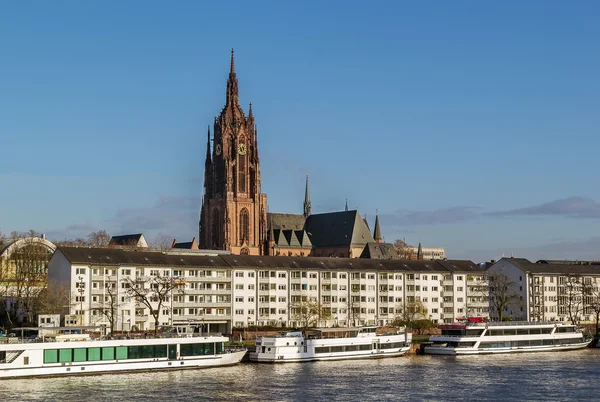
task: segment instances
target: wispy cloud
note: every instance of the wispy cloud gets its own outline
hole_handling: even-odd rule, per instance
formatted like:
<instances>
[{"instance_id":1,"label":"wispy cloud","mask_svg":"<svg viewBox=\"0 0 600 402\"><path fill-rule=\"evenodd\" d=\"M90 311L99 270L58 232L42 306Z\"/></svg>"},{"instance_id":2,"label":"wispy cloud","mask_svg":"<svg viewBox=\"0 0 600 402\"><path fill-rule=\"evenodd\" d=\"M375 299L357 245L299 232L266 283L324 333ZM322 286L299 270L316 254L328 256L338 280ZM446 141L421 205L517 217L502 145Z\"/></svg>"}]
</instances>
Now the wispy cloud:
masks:
<instances>
[{"instance_id":1,"label":"wispy cloud","mask_svg":"<svg viewBox=\"0 0 600 402\"><path fill-rule=\"evenodd\" d=\"M161 236L177 238L183 241L191 240L192 236L197 236L201 197L177 196L164 195L159 197L151 207L134 207L119 209L110 217L103 222L97 224L85 223L76 223L61 228L45 230L49 239L56 240L73 239L78 237L85 238L94 231L105 230L111 235L117 235L135 233L143 233L148 240Z\"/></svg>"},{"instance_id":2,"label":"wispy cloud","mask_svg":"<svg viewBox=\"0 0 600 402\"><path fill-rule=\"evenodd\" d=\"M415 211L405 210L401 210L396 213L388 214L381 214L380 219L386 222L386 225L394 226L421 225L446 224L457 223L469 221L476 219L480 216L479 213L480 208L475 206L455 206L433 210L419 210Z\"/></svg>"},{"instance_id":3,"label":"wispy cloud","mask_svg":"<svg viewBox=\"0 0 600 402\"><path fill-rule=\"evenodd\" d=\"M62 228L55 229L51 229L43 231L48 238L52 240L60 240L80 238L86 238L91 233L103 229L95 225L87 223L77 223L75 224L68 225Z\"/></svg>"},{"instance_id":4,"label":"wispy cloud","mask_svg":"<svg viewBox=\"0 0 600 402\"><path fill-rule=\"evenodd\" d=\"M492 259L499 259L503 256L508 257L512 256L517 257L526 258L533 262L541 259L572 260L600 260L600 236L595 236L583 239L576 239L553 241L543 244L521 247L501 247L486 249L465 250L467 251L454 254L450 251L450 258L470 259L476 262L488 261Z\"/></svg>"},{"instance_id":5,"label":"wispy cloud","mask_svg":"<svg viewBox=\"0 0 600 402\"><path fill-rule=\"evenodd\" d=\"M161 196L153 206L145 208L135 208L135 207L118 210L110 220L115 232L124 233L137 233L141 232L150 237L160 234L181 238L186 238L196 235L198 228L199 213L201 201L201 197L177 196Z\"/></svg>"},{"instance_id":6,"label":"wispy cloud","mask_svg":"<svg viewBox=\"0 0 600 402\"><path fill-rule=\"evenodd\" d=\"M574 196L569 197L529 207L487 213L487 215L500 217L503 216L562 216L576 218L600 218L600 204L589 198Z\"/></svg>"}]
</instances>

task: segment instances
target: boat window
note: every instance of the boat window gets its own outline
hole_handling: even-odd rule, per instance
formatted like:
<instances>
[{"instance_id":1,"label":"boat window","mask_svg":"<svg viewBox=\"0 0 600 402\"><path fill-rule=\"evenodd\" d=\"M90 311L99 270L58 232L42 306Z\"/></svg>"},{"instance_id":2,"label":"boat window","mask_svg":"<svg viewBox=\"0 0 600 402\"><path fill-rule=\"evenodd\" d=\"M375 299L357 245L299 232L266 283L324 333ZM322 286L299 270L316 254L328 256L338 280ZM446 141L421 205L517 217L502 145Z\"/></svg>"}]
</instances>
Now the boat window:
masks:
<instances>
[{"instance_id":1,"label":"boat window","mask_svg":"<svg viewBox=\"0 0 600 402\"><path fill-rule=\"evenodd\" d=\"M100 349L102 350L102 360L115 360L115 348L113 347L104 347Z\"/></svg>"},{"instance_id":2,"label":"boat window","mask_svg":"<svg viewBox=\"0 0 600 402\"><path fill-rule=\"evenodd\" d=\"M128 349L127 347L119 346L121 347L116 347L116 360L123 360L128 359Z\"/></svg>"},{"instance_id":3,"label":"boat window","mask_svg":"<svg viewBox=\"0 0 600 402\"><path fill-rule=\"evenodd\" d=\"M87 349L85 348L78 348L73 350L73 361L76 362L85 362L87 359Z\"/></svg>"},{"instance_id":4,"label":"boat window","mask_svg":"<svg viewBox=\"0 0 600 402\"><path fill-rule=\"evenodd\" d=\"M88 356L87 360L90 361L100 361L101 359L101 351L99 347L95 347L93 348L88 348Z\"/></svg>"},{"instance_id":5,"label":"boat window","mask_svg":"<svg viewBox=\"0 0 600 402\"><path fill-rule=\"evenodd\" d=\"M59 352L59 362L63 363L64 362L72 362L72 349L60 349Z\"/></svg>"}]
</instances>

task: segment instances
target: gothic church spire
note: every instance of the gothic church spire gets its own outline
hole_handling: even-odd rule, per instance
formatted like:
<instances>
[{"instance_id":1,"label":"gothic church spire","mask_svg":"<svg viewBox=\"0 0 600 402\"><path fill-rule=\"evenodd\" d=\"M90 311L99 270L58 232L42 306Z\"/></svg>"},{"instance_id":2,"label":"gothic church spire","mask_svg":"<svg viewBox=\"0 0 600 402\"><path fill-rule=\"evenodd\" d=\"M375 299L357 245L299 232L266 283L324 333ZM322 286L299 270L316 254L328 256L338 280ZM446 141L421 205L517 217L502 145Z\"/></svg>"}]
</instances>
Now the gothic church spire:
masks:
<instances>
[{"instance_id":1,"label":"gothic church spire","mask_svg":"<svg viewBox=\"0 0 600 402\"><path fill-rule=\"evenodd\" d=\"M226 106L233 105L238 105L238 83L235 71L234 56L234 50L232 47L231 54L231 58L230 71L227 83L227 87Z\"/></svg>"},{"instance_id":2,"label":"gothic church spire","mask_svg":"<svg viewBox=\"0 0 600 402\"><path fill-rule=\"evenodd\" d=\"M375 226L374 231L374 236L373 234L374 240L378 243L382 243L383 240L382 239L379 221L378 215L378 211L376 214Z\"/></svg>"},{"instance_id":3,"label":"gothic church spire","mask_svg":"<svg viewBox=\"0 0 600 402\"><path fill-rule=\"evenodd\" d=\"M308 175L306 175L305 197L304 204L304 217L307 218L311 213L311 204L309 191L308 180Z\"/></svg>"},{"instance_id":4,"label":"gothic church spire","mask_svg":"<svg viewBox=\"0 0 600 402\"><path fill-rule=\"evenodd\" d=\"M210 130L210 126L209 124L208 129L207 143L206 154L206 158L205 165L210 165L211 163L211 152L210 137L211 133Z\"/></svg>"}]
</instances>

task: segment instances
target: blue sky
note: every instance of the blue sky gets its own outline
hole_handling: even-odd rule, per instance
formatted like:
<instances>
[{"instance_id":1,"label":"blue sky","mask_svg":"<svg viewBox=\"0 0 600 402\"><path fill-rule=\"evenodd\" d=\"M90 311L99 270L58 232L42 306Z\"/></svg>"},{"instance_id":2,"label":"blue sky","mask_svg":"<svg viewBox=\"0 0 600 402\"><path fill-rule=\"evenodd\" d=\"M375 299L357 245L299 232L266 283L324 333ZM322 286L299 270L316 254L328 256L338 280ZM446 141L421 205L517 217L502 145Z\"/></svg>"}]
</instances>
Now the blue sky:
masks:
<instances>
[{"instance_id":1,"label":"blue sky","mask_svg":"<svg viewBox=\"0 0 600 402\"><path fill-rule=\"evenodd\" d=\"M403 237L410 243L447 247L449 257L481 261L511 254L531 258L600 259L600 189L597 183L597 150L600 144L600 4L594 1L460 2L266 2L36 1L0 5L0 231L36 229L55 239L83 236L102 228L113 234L143 232L150 238L160 234L187 241L197 234L207 126L223 107L230 52L234 48L243 109L252 101L258 127L263 189L273 212L301 213L305 173L310 177L313 212L339 211L346 201L372 222L378 209L386 242Z\"/></svg>"}]
</instances>

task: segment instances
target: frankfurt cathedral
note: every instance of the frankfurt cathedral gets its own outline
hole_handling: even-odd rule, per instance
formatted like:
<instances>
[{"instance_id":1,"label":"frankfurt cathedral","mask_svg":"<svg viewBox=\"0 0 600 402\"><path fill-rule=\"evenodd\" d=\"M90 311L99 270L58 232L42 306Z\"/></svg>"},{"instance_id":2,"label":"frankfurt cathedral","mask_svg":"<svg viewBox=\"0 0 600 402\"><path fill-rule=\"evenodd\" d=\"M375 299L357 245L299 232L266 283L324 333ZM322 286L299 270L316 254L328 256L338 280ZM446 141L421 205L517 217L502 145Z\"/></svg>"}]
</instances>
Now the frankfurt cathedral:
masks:
<instances>
[{"instance_id":1,"label":"frankfurt cathedral","mask_svg":"<svg viewBox=\"0 0 600 402\"><path fill-rule=\"evenodd\" d=\"M236 255L261 255L384 258L395 258L393 246L383 242L377 216L372 234L367 223L356 210L348 210L347 204L344 211L316 214L312 214L307 176L303 209L302 214L267 213L267 195L261 192L261 177L256 125L250 102L247 117L239 103L238 81L235 74L234 53L232 49L229 76L227 81L225 105L219 116L214 119L212 134L209 126L208 132L203 195L199 226L199 248L227 250Z\"/></svg>"}]
</instances>

